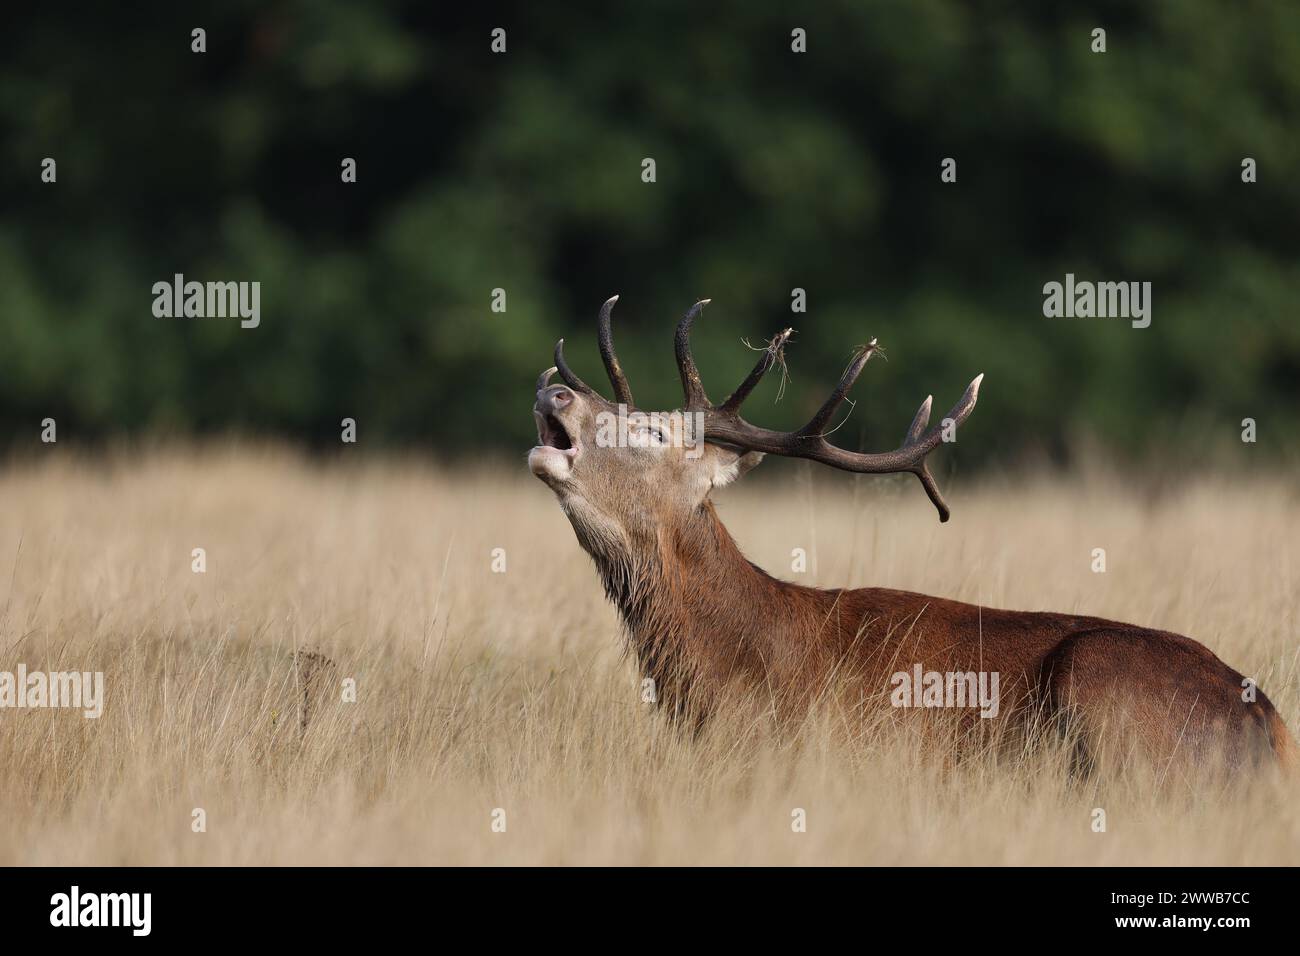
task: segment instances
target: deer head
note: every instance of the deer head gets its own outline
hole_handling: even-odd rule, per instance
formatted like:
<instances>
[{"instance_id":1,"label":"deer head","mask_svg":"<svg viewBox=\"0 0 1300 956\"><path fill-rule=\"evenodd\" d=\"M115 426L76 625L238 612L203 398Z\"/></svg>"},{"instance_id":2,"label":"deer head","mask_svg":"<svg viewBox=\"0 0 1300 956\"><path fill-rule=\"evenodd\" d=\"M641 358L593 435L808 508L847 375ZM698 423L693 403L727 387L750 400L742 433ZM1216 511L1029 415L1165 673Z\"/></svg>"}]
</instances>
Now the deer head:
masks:
<instances>
[{"instance_id":1,"label":"deer head","mask_svg":"<svg viewBox=\"0 0 1300 956\"><path fill-rule=\"evenodd\" d=\"M542 373L537 382L535 411L540 443L529 452L529 468L555 491L585 547L594 554L625 551L636 540L654 536L655 528L698 511L713 488L733 482L768 454L809 459L851 472L876 474L908 472L916 475L945 522L950 515L926 463L926 456L940 444L944 432L939 424L928 429L932 398L923 401L898 449L878 454L854 453L830 444L824 436L827 426L871 356L879 350L875 340L858 348L835 389L808 423L794 432L779 432L752 425L740 416L740 406L769 369L783 358L783 350L794 330L787 328L772 338L752 371L722 403L713 405L707 395L691 353L689 338L692 325L710 299L697 302L678 323L675 341L676 358L686 399L680 411L649 413L638 410L612 344L611 315L617 295L603 305L598 316L598 343L615 399L610 403L573 373L564 359L562 338L555 347L555 366ZM976 377L946 418L960 426L976 405L982 375ZM549 384L557 371L565 384Z\"/></svg>"}]
</instances>

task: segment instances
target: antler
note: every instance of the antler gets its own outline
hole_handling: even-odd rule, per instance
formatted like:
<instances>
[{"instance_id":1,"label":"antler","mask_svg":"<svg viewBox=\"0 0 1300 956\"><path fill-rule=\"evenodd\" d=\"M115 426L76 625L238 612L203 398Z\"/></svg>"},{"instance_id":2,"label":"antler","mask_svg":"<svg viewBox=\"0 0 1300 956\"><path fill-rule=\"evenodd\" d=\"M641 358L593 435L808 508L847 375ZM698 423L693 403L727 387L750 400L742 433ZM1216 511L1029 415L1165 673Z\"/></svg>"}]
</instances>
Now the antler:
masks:
<instances>
[{"instance_id":1,"label":"antler","mask_svg":"<svg viewBox=\"0 0 1300 956\"><path fill-rule=\"evenodd\" d=\"M739 416L739 407L768 370L781 358L784 347L793 330L789 328L774 336L755 368L721 405L710 404L690 351L689 334L693 323L709 300L700 300L686 313L676 329L675 350L686 399L686 410L703 412L705 440L728 444L742 449L812 460L847 471L874 474L909 472L917 476L943 522L949 520L950 512L939 491L925 459L942 441L942 422L927 431L933 396L927 397L918 410L900 447L890 452L869 454L848 452L827 442L824 430L873 353L879 350L875 339L858 349L835 389L806 425L793 432L779 432L752 425ZM945 417L959 427L974 409L983 373L972 381L959 401Z\"/></svg>"},{"instance_id":2,"label":"antler","mask_svg":"<svg viewBox=\"0 0 1300 956\"><path fill-rule=\"evenodd\" d=\"M611 316L613 307L620 297L615 294L602 305L598 317L598 344L602 359L614 390L615 402L634 408L632 392L617 357L612 338ZM568 366L563 355L563 340L559 339L555 349L555 369L570 388L588 395L596 395L595 391L578 377ZM539 391L542 386L539 379Z\"/></svg>"},{"instance_id":3,"label":"antler","mask_svg":"<svg viewBox=\"0 0 1300 956\"><path fill-rule=\"evenodd\" d=\"M612 338L611 317L612 309L620 296L614 295L607 300L600 309L598 320L598 344L602 359L613 387L616 402L632 407L634 403L630 387L622 370L615 351Z\"/></svg>"}]
</instances>

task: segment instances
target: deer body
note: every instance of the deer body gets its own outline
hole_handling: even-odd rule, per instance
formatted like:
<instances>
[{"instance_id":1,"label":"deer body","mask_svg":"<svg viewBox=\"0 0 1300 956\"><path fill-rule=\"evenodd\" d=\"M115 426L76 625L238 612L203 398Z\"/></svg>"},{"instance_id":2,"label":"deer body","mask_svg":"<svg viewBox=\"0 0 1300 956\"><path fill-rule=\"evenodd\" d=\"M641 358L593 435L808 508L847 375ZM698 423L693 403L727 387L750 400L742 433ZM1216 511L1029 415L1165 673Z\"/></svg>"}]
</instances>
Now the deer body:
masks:
<instances>
[{"instance_id":1,"label":"deer body","mask_svg":"<svg viewBox=\"0 0 1300 956\"><path fill-rule=\"evenodd\" d=\"M630 645L668 713L700 723L732 694L783 716L797 716L833 694L857 708L888 708L894 675L912 670L998 674L997 729L1025 730L1038 721L1070 722L1080 756L1090 761L1103 751L1129 750L1158 760L1215 758L1233 766L1267 761L1294 763L1294 745L1275 709L1262 692L1242 693L1247 681L1197 641L1175 634L1079 615L999 610L892 589L831 590L799 586L773 578L746 559L717 516L707 495L755 466L765 452L806 457L858 472L909 471L918 475L944 520L948 514L923 458L938 442L936 428L923 433L930 412L927 398L898 452L861 456L827 445L823 428L875 348L874 341L859 352L832 397L806 428L790 436L753 427L739 418L738 405L779 356L791 330L776 336L754 372L724 404L708 404L686 341L700 304L678 326L678 361L687 395L687 412L704 417L703 441L687 415L637 419L609 335L610 300L600 314L600 345L619 405L608 403L568 370L559 344L555 363L568 385L549 385L550 370L539 379L536 409L540 443L529 455L530 468L553 488L626 626ZM975 406L978 378L947 419L959 425ZM608 433L611 415L619 421L620 442L595 441Z\"/></svg>"}]
</instances>

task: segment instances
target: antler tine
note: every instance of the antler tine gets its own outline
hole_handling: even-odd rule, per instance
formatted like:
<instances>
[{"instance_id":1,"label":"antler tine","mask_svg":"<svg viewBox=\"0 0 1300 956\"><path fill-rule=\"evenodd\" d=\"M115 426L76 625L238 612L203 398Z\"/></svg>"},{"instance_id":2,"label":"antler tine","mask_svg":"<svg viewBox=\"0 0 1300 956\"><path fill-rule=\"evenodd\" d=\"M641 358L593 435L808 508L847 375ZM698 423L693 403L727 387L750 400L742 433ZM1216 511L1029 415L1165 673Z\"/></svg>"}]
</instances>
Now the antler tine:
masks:
<instances>
[{"instance_id":1,"label":"antler tine","mask_svg":"<svg viewBox=\"0 0 1300 956\"><path fill-rule=\"evenodd\" d=\"M690 331L693 323L710 299L699 300L683 317L676 328L675 343L676 358L685 396L685 409L707 409L711 406L692 356L689 341Z\"/></svg>"},{"instance_id":2,"label":"antler tine","mask_svg":"<svg viewBox=\"0 0 1300 956\"><path fill-rule=\"evenodd\" d=\"M960 426L969 416L976 405L979 389L984 376L982 372L973 379L961 397L937 425L933 426L914 442L906 443L905 448L923 448L926 453L935 448L942 440L944 421L952 420L954 428ZM929 402L928 398L922 406L923 410ZM916 427L915 420L912 427Z\"/></svg>"},{"instance_id":3,"label":"antler tine","mask_svg":"<svg viewBox=\"0 0 1300 956\"><path fill-rule=\"evenodd\" d=\"M551 376L557 372L557 368L552 366L540 374L537 380L535 391L539 392L548 387Z\"/></svg>"},{"instance_id":4,"label":"antler tine","mask_svg":"<svg viewBox=\"0 0 1300 956\"><path fill-rule=\"evenodd\" d=\"M919 408L906 434L904 442L905 446L912 444L919 438L929 421L932 405L933 395L926 398Z\"/></svg>"},{"instance_id":5,"label":"antler tine","mask_svg":"<svg viewBox=\"0 0 1300 956\"><path fill-rule=\"evenodd\" d=\"M555 347L554 357L556 369L566 384L576 391L589 395L596 395L595 391L578 377L568 366L563 354L564 339L560 338Z\"/></svg>"},{"instance_id":6,"label":"antler tine","mask_svg":"<svg viewBox=\"0 0 1300 956\"><path fill-rule=\"evenodd\" d=\"M932 504L936 507L941 523L948 521L951 514L950 510L943 498L929 469L927 463L923 461L921 465L915 472Z\"/></svg>"},{"instance_id":7,"label":"antler tine","mask_svg":"<svg viewBox=\"0 0 1300 956\"><path fill-rule=\"evenodd\" d=\"M600 309L598 320L598 343L601 356L614 391L615 401L631 408L634 404L631 389L622 370L613 345L611 322L612 309L619 298L617 294L608 299Z\"/></svg>"},{"instance_id":8,"label":"antler tine","mask_svg":"<svg viewBox=\"0 0 1300 956\"><path fill-rule=\"evenodd\" d=\"M821 436L834 413L843 402L849 390L860 374L870 357L878 348L876 339L873 338L868 344L859 348L832 393L813 417L799 432L800 436Z\"/></svg>"},{"instance_id":9,"label":"antler tine","mask_svg":"<svg viewBox=\"0 0 1300 956\"><path fill-rule=\"evenodd\" d=\"M781 357L785 344L794 331L792 328L787 328L772 338L759 361L746 378L718 409L720 413L730 415L735 414L741 405L766 373Z\"/></svg>"}]
</instances>

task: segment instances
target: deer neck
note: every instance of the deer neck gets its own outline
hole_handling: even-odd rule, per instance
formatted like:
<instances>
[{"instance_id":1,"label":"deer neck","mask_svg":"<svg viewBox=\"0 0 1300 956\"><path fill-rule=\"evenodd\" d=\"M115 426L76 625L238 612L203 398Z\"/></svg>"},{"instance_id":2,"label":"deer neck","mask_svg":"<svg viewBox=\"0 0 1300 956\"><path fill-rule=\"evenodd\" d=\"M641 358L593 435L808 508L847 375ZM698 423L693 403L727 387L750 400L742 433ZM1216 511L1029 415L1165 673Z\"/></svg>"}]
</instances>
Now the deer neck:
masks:
<instances>
[{"instance_id":1,"label":"deer neck","mask_svg":"<svg viewBox=\"0 0 1300 956\"><path fill-rule=\"evenodd\" d=\"M592 552L607 594L620 612L634 650L653 672L655 662L687 663L695 671L705 655L722 650L733 660L757 630L756 615L765 608L770 616L773 604L762 597L776 582L746 559L708 501L686 516L656 524L605 553Z\"/></svg>"}]
</instances>

